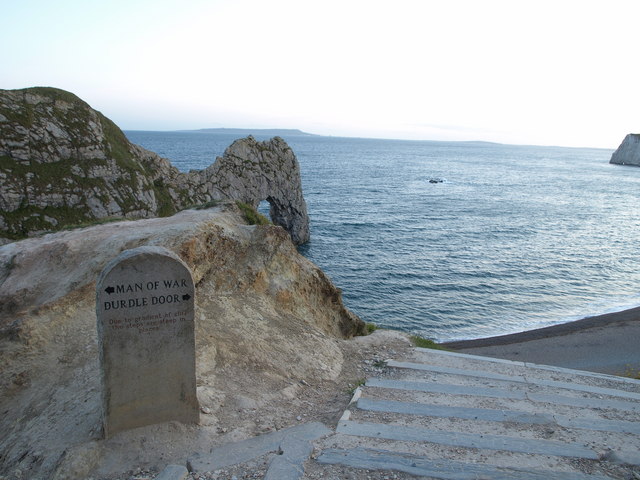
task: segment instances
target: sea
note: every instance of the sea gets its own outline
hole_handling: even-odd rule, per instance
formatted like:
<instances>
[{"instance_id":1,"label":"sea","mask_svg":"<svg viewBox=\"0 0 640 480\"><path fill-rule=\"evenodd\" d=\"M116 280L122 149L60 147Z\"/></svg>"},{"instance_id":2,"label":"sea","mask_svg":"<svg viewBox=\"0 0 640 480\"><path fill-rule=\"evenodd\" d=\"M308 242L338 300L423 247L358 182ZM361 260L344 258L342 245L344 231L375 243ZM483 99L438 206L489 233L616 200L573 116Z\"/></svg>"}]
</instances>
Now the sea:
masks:
<instances>
[{"instance_id":1,"label":"sea","mask_svg":"<svg viewBox=\"0 0 640 480\"><path fill-rule=\"evenodd\" d=\"M320 267L342 291L345 305L365 321L440 341L470 339L512 333L566 322L589 316L640 306L640 168L608 164L613 150L601 149L508 145L480 142L414 141L298 135L283 135L300 162L304 195L311 223L311 241L298 250ZM240 135L231 133L126 131L128 139L167 158L181 171L206 168ZM261 204L261 210L268 214L268 206ZM269 138L256 132L256 139Z\"/></svg>"}]
</instances>

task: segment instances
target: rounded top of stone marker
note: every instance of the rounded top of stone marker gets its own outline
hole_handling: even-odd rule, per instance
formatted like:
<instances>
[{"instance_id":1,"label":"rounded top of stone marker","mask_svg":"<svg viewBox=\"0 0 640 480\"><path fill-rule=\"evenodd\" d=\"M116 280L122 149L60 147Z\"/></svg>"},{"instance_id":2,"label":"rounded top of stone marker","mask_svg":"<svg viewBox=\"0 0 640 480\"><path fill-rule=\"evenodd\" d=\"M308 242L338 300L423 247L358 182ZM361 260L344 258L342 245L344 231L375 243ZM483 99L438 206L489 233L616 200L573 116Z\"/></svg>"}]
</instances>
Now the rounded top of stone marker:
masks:
<instances>
[{"instance_id":1,"label":"rounded top of stone marker","mask_svg":"<svg viewBox=\"0 0 640 480\"><path fill-rule=\"evenodd\" d=\"M97 283L100 284L113 268L122 262L140 256L152 255L168 257L182 265L190 273L191 271L187 264L176 254L172 251L164 247L156 246L143 246L123 251L116 257L109 262L104 268L97 279Z\"/></svg>"}]
</instances>

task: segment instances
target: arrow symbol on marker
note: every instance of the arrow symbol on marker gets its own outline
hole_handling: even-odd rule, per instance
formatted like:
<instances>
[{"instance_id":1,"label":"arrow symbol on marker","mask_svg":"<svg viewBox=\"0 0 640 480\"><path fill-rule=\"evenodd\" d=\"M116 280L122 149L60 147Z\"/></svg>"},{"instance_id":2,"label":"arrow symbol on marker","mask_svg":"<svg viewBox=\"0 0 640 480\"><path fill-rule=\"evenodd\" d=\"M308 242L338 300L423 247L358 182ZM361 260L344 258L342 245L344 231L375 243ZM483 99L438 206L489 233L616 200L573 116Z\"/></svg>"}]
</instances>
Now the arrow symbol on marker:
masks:
<instances>
[{"instance_id":1,"label":"arrow symbol on marker","mask_svg":"<svg viewBox=\"0 0 640 480\"><path fill-rule=\"evenodd\" d=\"M182 297L183 301L184 299L185 301L190 299L192 297L188 294L184 294Z\"/></svg>"},{"instance_id":2,"label":"arrow symbol on marker","mask_svg":"<svg viewBox=\"0 0 640 480\"><path fill-rule=\"evenodd\" d=\"M111 286L110 286L105 289L105 292L109 294L109 295L115 291L115 289Z\"/></svg>"}]
</instances>

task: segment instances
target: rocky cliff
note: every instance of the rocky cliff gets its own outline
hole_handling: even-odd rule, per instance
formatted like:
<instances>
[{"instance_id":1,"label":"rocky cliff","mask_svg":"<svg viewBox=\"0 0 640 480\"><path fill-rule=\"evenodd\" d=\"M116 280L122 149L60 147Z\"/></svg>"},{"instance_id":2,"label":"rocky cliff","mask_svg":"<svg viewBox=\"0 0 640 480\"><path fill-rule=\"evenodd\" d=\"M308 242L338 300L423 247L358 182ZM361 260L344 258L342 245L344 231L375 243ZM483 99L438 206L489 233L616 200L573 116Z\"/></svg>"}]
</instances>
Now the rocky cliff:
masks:
<instances>
[{"instance_id":1,"label":"rocky cliff","mask_svg":"<svg viewBox=\"0 0 640 480\"><path fill-rule=\"evenodd\" d=\"M222 199L238 199L255 207L263 200L270 202L272 222L286 229L296 245L309 240L309 222L301 186L299 165L291 148L279 137L261 143L250 137L236 141L206 170L181 173L166 159L129 142L123 133L113 122L71 93L49 87L36 87L19 90L0 90L0 237L17 240L34 234L107 218L144 218L169 215L188 207Z\"/></svg>"},{"instance_id":2,"label":"rocky cliff","mask_svg":"<svg viewBox=\"0 0 640 480\"><path fill-rule=\"evenodd\" d=\"M614 164L627 165L640 166L640 134L628 134L618 148L613 154L610 163Z\"/></svg>"},{"instance_id":3,"label":"rocky cliff","mask_svg":"<svg viewBox=\"0 0 640 480\"><path fill-rule=\"evenodd\" d=\"M0 412L0 477L15 478L87 478L87 472L104 458L104 468L115 468L164 450L153 462L170 462L166 452L206 450L213 444L233 440L288 425L310 412L310 400L323 382L335 382L344 367L343 339L364 332L364 323L344 307L340 293L317 267L300 255L284 230L276 226L246 226L235 202L228 201L208 210L185 210L171 217L117 222L21 240L0 247ZM108 441L100 440L100 385L95 312L95 279L105 264L123 250L143 245L165 246L181 257L191 268L196 286L196 336L197 394L203 413L200 426L189 427L172 424L124 433ZM332 391L345 392L347 388L333 385Z\"/></svg>"}]
</instances>

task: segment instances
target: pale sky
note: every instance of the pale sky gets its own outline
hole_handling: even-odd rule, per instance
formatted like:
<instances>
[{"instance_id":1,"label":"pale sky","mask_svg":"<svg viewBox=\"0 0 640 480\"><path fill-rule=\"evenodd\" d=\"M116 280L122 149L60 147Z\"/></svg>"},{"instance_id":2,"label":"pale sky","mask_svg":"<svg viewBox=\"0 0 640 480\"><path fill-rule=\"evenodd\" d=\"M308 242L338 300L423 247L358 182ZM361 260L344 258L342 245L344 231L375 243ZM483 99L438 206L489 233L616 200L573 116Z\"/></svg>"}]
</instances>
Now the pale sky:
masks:
<instances>
[{"instance_id":1,"label":"pale sky","mask_svg":"<svg viewBox=\"0 0 640 480\"><path fill-rule=\"evenodd\" d=\"M0 88L8 89L51 85L73 92L126 129L165 130L217 127L294 128L323 135L440 140L481 140L508 143L616 148L628 132L640 133L640 1L496 0L365 0L152 0L0 0Z\"/></svg>"}]
</instances>

